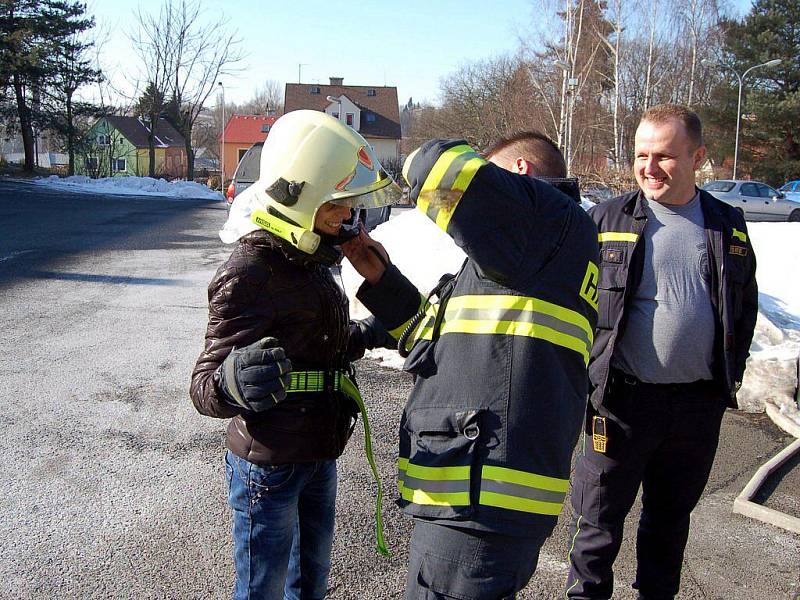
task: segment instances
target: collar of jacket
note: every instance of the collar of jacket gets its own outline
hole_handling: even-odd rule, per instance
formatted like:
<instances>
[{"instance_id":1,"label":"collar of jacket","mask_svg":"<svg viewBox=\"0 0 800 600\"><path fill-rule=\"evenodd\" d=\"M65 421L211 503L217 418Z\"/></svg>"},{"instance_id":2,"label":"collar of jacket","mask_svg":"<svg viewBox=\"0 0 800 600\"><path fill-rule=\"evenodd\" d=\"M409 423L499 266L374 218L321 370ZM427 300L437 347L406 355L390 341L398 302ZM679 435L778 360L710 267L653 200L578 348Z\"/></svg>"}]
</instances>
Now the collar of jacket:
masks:
<instances>
[{"instance_id":1,"label":"collar of jacket","mask_svg":"<svg viewBox=\"0 0 800 600\"><path fill-rule=\"evenodd\" d=\"M288 242L279 238L264 230L258 230L241 237L242 241L255 246L270 248L284 255L286 259L293 263L308 267L316 265L330 266L341 261L342 253L338 248L328 244L328 236L322 236L321 246L326 245L329 252L321 253L319 251L313 255L306 254L292 245ZM331 258L327 260L323 259L330 254ZM335 254L336 260L332 259Z\"/></svg>"},{"instance_id":2,"label":"collar of jacket","mask_svg":"<svg viewBox=\"0 0 800 600\"><path fill-rule=\"evenodd\" d=\"M702 210L707 222L705 227L708 228L710 216L714 222L718 222L723 215L718 202L715 198L703 190L695 188L697 194L699 193ZM642 219L646 218L646 213L644 203L644 195L640 190L637 192L631 192L625 204L624 211L629 214L635 219Z\"/></svg>"}]
</instances>

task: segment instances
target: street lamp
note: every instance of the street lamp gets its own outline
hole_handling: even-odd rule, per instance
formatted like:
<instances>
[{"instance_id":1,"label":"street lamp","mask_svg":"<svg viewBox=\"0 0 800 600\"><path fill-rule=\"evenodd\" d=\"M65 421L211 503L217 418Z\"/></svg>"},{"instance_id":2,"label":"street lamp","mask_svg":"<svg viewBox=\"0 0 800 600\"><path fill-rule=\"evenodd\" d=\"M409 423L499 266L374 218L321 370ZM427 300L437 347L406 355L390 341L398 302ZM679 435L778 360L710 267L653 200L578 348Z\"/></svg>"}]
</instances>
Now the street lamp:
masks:
<instances>
[{"instance_id":1,"label":"street lamp","mask_svg":"<svg viewBox=\"0 0 800 600\"><path fill-rule=\"evenodd\" d=\"M564 157L568 176L570 176L572 155L571 150L572 128L572 116L574 104L574 98L578 85L578 79L572 76L572 67L569 63L559 60L555 60L551 64L563 71L562 96L566 101L566 104L562 99L560 126L562 130L562 145L564 152Z\"/></svg>"},{"instance_id":2,"label":"street lamp","mask_svg":"<svg viewBox=\"0 0 800 600\"><path fill-rule=\"evenodd\" d=\"M338 111L337 118L340 122L341 120L341 112L342 108L341 107L342 103L341 100L341 96L337 97L331 96L333 95L328 95L327 97L326 95L326 100L330 102L336 102L338 105Z\"/></svg>"},{"instance_id":3,"label":"street lamp","mask_svg":"<svg viewBox=\"0 0 800 600\"><path fill-rule=\"evenodd\" d=\"M704 66L714 66L728 69L736 75L738 80L738 99L736 125L735 143L733 173L733 179L736 180L738 157L738 151L740 127L743 83L745 77L753 70L762 67L770 67L775 66L781 63L781 59L774 59L751 67L746 70L740 75L734 68L724 64L714 62L707 59L702 59L701 62Z\"/></svg>"},{"instance_id":4,"label":"street lamp","mask_svg":"<svg viewBox=\"0 0 800 600\"><path fill-rule=\"evenodd\" d=\"M225 139L225 92L223 84L221 81L217 82L221 92L222 112L222 122L221 145L221 166L220 170L221 178L221 189L224 196L225 192L225 145L224 147Z\"/></svg>"}]
</instances>

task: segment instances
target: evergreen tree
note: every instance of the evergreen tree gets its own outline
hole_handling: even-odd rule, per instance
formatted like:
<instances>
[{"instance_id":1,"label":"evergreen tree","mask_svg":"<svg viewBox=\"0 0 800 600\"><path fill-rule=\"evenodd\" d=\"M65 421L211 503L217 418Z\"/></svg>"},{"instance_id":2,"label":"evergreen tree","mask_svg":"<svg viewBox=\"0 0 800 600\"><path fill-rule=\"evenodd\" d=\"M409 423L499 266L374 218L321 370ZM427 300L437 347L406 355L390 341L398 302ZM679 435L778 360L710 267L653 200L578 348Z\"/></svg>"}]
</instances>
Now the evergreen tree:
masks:
<instances>
[{"instance_id":1,"label":"evergreen tree","mask_svg":"<svg viewBox=\"0 0 800 600\"><path fill-rule=\"evenodd\" d=\"M740 149L740 162L745 169L752 165L752 175L778 186L788 179L800 177L800 3L796 0L756 0L749 14L740 22L731 24L727 31L726 44L734 68L740 73L752 66L776 59L781 59L780 65L756 69L746 78Z\"/></svg>"},{"instance_id":2,"label":"evergreen tree","mask_svg":"<svg viewBox=\"0 0 800 600\"><path fill-rule=\"evenodd\" d=\"M83 63L75 63L70 58L72 72L69 76L65 71L65 62L61 59L73 52L79 51L80 43L76 41L78 35L93 26L93 19L85 17L86 5L68 0L0 0L0 88L12 90L17 123L22 137L25 154L25 171L32 171L34 167L34 126L47 126L53 121L52 103L41 100L57 82L71 81L65 88L72 90L69 94L70 102L75 89L96 76L96 72Z\"/></svg>"}]
</instances>

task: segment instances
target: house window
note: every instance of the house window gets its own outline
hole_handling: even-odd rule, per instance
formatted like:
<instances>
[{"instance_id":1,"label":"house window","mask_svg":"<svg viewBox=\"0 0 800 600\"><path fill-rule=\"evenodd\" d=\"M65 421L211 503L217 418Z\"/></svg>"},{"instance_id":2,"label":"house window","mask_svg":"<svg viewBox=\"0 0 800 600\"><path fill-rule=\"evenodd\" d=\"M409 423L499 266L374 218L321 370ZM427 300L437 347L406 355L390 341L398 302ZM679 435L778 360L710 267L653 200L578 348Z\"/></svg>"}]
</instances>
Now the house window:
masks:
<instances>
[{"instance_id":1,"label":"house window","mask_svg":"<svg viewBox=\"0 0 800 600\"><path fill-rule=\"evenodd\" d=\"M115 172L123 172L127 171L127 164L125 158L119 158L121 159L116 159L112 162L113 166Z\"/></svg>"},{"instance_id":2,"label":"house window","mask_svg":"<svg viewBox=\"0 0 800 600\"><path fill-rule=\"evenodd\" d=\"M266 133L267 133L270 131L271 127L271 125L269 124L262 124L261 128L261 132Z\"/></svg>"},{"instance_id":3,"label":"house window","mask_svg":"<svg viewBox=\"0 0 800 600\"><path fill-rule=\"evenodd\" d=\"M321 91L319 86L312 86L310 90L310 93L313 94L320 94L320 90Z\"/></svg>"},{"instance_id":4,"label":"house window","mask_svg":"<svg viewBox=\"0 0 800 600\"><path fill-rule=\"evenodd\" d=\"M246 148L241 148L239 149L238 150L238 161L236 162L241 162L242 159L247 152L249 150Z\"/></svg>"},{"instance_id":5,"label":"house window","mask_svg":"<svg viewBox=\"0 0 800 600\"><path fill-rule=\"evenodd\" d=\"M97 137L97 144L101 146L106 146L110 144L109 134L98 134Z\"/></svg>"},{"instance_id":6,"label":"house window","mask_svg":"<svg viewBox=\"0 0 800 600\"><path fill-rule=\"evenodd\" d=\"M376 119L376 115L373 113L370 112L366 113L366 121L369 123L374 123Z\"/></svg>"},{"instance_id":7,"label":"house window","mask_svg":"<svg viewBox=\"0 0 800 600\"><path fill-rule=\"evenodd\" d=\"M96 172L98 169L98 157L94 156L87 156L85 159L85 166L87 171L92 172Z\"/></svg>"},{"instance_id":8,"label":"house window","mask_svg":"<svg viewBox=\"0 0 800 600\"><path fill-rule=\"evenodd\" d=\"M369 88L367 91L367 96L372 97L376 96L376 90L372 88Z\"/></svg>"},{"instance_id":9,"label":"house window","mask_svg":"<svg viewBox=\"0 0 800 600\"><path fill-rule=\"evenodd\" d=\"M347 125L352 127L354 123L354 113L346 113L346 123Z\"/></svg>"}]
</instances>

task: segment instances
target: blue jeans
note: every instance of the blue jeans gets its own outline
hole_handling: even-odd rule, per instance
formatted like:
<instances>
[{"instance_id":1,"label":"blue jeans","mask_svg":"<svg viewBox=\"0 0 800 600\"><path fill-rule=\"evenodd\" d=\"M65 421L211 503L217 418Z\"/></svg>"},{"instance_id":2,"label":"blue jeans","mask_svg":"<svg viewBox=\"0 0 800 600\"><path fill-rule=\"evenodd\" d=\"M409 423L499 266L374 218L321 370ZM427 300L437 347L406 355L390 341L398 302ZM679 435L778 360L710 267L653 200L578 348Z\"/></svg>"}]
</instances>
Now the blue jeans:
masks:
<instances>
[{"instance_id":1,"label":"blue jeans","mask_svg":"<svg viewBox=\"0 0 800 600\"><path fill-rule=\"evenodd\" d=\"M337 477L335 460L270 466L260 466L245 460L228 451L225 457L229 490L228 501L233 511L234 560L236 569L235 600L316 600L324 598L326 592L334 527Z\"/></svg>"}]
</instances>

